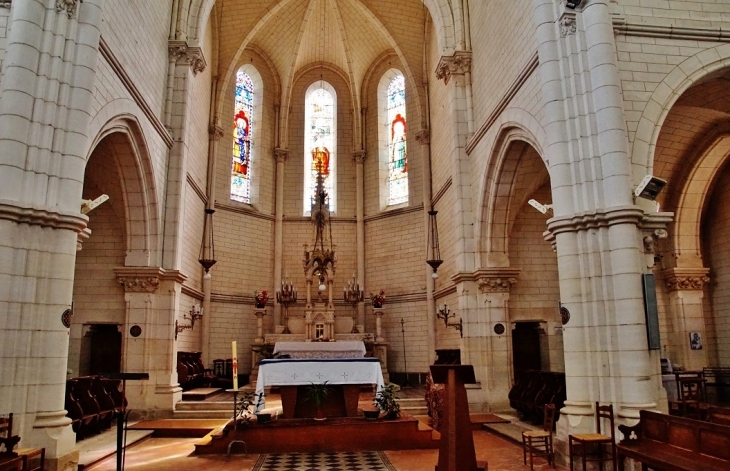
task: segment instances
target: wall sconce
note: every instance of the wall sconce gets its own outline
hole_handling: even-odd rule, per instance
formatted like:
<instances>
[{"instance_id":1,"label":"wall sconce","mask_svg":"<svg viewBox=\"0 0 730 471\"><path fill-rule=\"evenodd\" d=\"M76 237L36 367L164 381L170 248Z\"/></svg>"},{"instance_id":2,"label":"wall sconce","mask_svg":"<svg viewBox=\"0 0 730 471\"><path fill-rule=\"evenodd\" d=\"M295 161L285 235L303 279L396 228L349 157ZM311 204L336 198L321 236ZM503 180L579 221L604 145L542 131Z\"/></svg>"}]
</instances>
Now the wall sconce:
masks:
<instances>
[{"instance_id":1,"label":"wall sconce","mask_svg":"<svg viewBox=\"0 0 730 471\"><path fill-rule=\"evenodd\" d=\"M579 6L582 0L567 0L566 3L566 7L573 9L574 9Z\"/></svg>"},{"instance_id":2,"label":"wall sconce","mask_svg":"<svg viewBox=\"0 0 730 471\"><path fill-rule=\"evenodd\" d=\"M543 214L546 214L549 210L552 214L553 208L552 204L543 205L536 200L531 198L528 202L528 204Z\"/></svg>"},{"instance_id":3,"label":"wall sconce","mask_svg":"<svg viewBox=\"0 0 730 471\"><path fill-rule=\"evenodd\" d=\"M438 211L433 210L428 211L429 217L428 250L426 263L432 267L433 271L432 278L437 280L438 276L437 269L444 262L441 259L440 254L437 225L436 216Z\"/></svg>"},{"instance_id":4,"label":"wall sconce","mask_svg":"<svg viewBox=\"0 0 730 471\"><path fill-rule=\"evenodd\" d=\"M179 323L176 319L175 324L175 341L178 338L178 334L185 330L193 330L194 326L196 320L201 320L203 315L201 307L198 305L193 305L190 310L190 317L184 314L183 315L183 319L190 319L190 324L185 325Z\"/></svg>"},{"instance_id":5,"label":"wall sconce","mask_svg":"<svg viewBox=\"0 0 730 471\"><path fill-rule=\"evenodd\" d=\"M449 320L450 318L455 317L456 313L451 313L449 308L448 308L447 304L444 304L437 309L436 317L443 320L446 328L453 327L460 332L460 337L463 338L463 321L460 317L458 323L450 323Z\"/></svg>"},{"instance_id":6,"label":"wall sconce","mask_svg":"<svg viewBox=\"0 0 730 471\"><path fill-rule=\"evenodd\" d=\"M208 273L210 268L218 261L215 258L214 248L213 225L212 217L215 210L210 208L205 208L205 214L203 236L199 256L199 262L203 267L206 274Z\"/></svg>"}]
</instances>

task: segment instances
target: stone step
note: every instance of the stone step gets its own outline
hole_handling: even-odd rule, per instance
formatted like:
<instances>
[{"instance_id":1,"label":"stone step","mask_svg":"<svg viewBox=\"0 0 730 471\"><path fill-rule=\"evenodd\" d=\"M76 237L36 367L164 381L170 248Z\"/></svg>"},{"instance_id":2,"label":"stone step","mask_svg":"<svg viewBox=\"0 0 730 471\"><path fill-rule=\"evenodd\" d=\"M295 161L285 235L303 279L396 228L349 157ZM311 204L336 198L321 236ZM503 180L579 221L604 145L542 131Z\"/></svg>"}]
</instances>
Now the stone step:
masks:
<instances>
[{"instance_id":1,"label":"stone step","mask_svg":"<svg viewBox=\"0 0 730 471\"><path fill-rule=\"evenodd\" d=\"M173 419L224 419L231 418L233 414L232 406L231 406L225 410L176 410L173 415Z\"/></svg>"},{"instance_id":2,"label":"stone step","mask_svg":"<svg viewBox=\"0 0 730 471\"><path fill-rule=\"evenodd\" d=\"M232 412L233 406L232 401L182 401L177 403L176 407L176 411L198 411L209 410L214 411L223 410Z\"/></svg>"}]
</instances>

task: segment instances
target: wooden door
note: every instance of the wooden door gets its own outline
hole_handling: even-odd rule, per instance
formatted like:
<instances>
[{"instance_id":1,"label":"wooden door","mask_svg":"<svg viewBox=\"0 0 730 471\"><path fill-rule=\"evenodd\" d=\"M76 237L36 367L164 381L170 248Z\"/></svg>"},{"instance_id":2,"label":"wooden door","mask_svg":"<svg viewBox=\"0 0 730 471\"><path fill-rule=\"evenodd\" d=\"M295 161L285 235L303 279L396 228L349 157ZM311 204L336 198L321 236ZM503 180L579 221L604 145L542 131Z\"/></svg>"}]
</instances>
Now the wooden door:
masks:
<instances>
[{"instance_id":1,"label":"wooden door","mask_svg":"<svg viewBox=\"0 0 730 471\"><path fill-rule=\"evenodd\" d=\"M98 324L92 326L89 333L91 338L91 349L89 363L89 374L116 373L120 372L122 344L122 336L118 329L117 325Z\"/></svg>"},{"instance_id":2,"label":"wooden door","mask_svg":"<svg viewBox=\"0 0 730 471\"><path fill-rule=\"evenodd\" d=\"M540 345L539 322L518 322L512 333L513 364L514 370L514 376L517 380L525 370L541 370L541 360Z\"/></svg>"}]
</instances>

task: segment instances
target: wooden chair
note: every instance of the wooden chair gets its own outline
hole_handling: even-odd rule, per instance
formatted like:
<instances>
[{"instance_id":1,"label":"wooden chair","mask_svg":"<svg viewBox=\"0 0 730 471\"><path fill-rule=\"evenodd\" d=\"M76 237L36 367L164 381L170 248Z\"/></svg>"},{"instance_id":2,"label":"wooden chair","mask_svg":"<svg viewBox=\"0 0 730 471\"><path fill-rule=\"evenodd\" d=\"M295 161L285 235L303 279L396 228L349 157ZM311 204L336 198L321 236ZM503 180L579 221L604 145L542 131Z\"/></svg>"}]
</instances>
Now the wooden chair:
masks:
<instances>
[{"instance_id":1,"label":"wooden chair","mask_svg":"<svg viewBox=\"0 0 730 471\"><path fill-rule=\"evenodd\" d=\"M570 466L571 471L573 470L574 457L580 457L585 471L587 462L598 462L601 469L603 469L603 462L610 460L612 464L613 471L616 471L617 467L615 444L615 433L613 409L613 405L601 406L596 401L596 433L569 435L569 444ZM601 433L601 419L609 420L610 428L610 436Z\"/></svg>"},{"instance_id":2,"label":"wooden chair","mask_svg":"<svg viewBox=\"0 0 730 471\"><path fill-rule=\"evenodd\" d=\"M14 457L10 457L4 458L0 457L0 471L21 471L23 468L23 458L20 456L16 456Z\"/></svg>"},{"instance_id":3,"label":"wooden chair","mask_svg":"<svg viewBox=\"0 0 730 471\"><path fill-rule=\"evenodd\" d=\"M533 456L545 456L549 464L555 467L553 445L553 436L552 436L555 418L555 404L545 404L544 409L544 413L543 430L532 430L522 432L523 452L523 462L527 464L527 455L529 452L530 458L530 465L531 471L533 470Z\"/></svg>"},{"instance_id":4,"label":"wooden chair","mask_svg":"<svg viewBox=\"0 0 730 471\"><path fill-rule=\"evenodd\" d=\"M683 378L679 378L677 382L678 392L678 401L670 401L670 415L674 415L701 420L706 415L708 406L705 399L704 388L704 378L698 377L687 377Z\"/></svg>"}]
</instances>

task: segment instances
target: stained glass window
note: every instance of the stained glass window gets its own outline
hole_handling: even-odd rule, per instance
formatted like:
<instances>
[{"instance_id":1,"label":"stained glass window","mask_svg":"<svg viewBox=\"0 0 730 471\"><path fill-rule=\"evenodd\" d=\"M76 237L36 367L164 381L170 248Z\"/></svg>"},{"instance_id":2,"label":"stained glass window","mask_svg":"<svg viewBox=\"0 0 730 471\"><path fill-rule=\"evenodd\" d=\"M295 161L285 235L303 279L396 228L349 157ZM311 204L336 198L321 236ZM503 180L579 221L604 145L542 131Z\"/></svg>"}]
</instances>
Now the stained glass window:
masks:
<instances>
[{"instance_id":1,"label":"stained glass window","mask_svg":"<svg viewBox=\"0 0 730 471\"><path fill-rule=\"evenodd\" d=\"M405 95L405 83L403 75L398 75L391 80L387 90L387 118L386 123L388 127L387 131L388 141L388 187L389 193L388 204L393 205L408 202L408 171L407 148L406 144L407 130Z\"/></svg>"},{"instance_id":2,"label":"stained glass window","mask_svg":"<svg viewBox=\"0 0 730 471\"><path fill-rule=\"evenodd\" d=\"M231 199L237 201L251 204L251 176L253 121L254 90L252 78L243 71L238 71L236 78L236 83L233 126L233 146L231 188Z\"/></svg>"},{"instance_id":3,"label":"stained glass window","mask_svg":"<svg viewBox=\"0 0 730 471\"><path fill-rule=\"evenodd\" d=\"M331 211L335 212L334 185L336 142L335 95L318 83L320 87L308 93L306 101L305 120L305 181L304 212L309 213L316 200L316 189L318 172L322 175L327 196L326 200Z\"/></svg>"}]
</instances>

